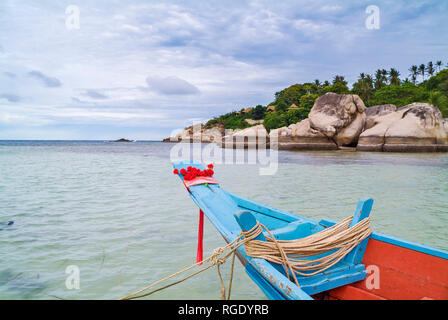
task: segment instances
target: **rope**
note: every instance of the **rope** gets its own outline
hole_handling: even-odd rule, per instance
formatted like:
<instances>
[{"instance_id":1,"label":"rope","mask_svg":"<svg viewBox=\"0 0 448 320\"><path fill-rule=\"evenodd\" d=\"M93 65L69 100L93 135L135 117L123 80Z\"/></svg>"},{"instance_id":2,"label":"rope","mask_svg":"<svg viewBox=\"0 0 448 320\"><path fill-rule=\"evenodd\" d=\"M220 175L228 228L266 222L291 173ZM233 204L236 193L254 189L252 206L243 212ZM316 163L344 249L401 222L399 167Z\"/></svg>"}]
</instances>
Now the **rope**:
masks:
<instances>
[{"instance_id":1,"label":"rope","mask_svg":"<svg viewBox=\"0 0 448 320\"><path fill-rule=\"evenodd\" d=\"M225 263L228 258L233 254L231 276L229 282L229 288L227 296L227 299L230 299L231 284L233 279L233 272L236 250L261 234L262 231L260 223L250 230L241 234L234 240L223 247L220 247L214 250L213 254L203 260L196 263L175 273L153 283L142 289L121 298L119 300L130 300L144 297L182 282L194 276L207 270L216 265L221 284L221 299L225 299L226 295L226 292L224 284L220 271L220 265ZM142 293L176 276L186 272L196 267L205 263L209 263L195 272L179 280L149 292Z\"/></svg>"},{"instance_id":2,"label":"rope","mask_svg":"<svg viewBox=\"0 0 448 320\"><path fill-rule=\"evenodd\" d=\"M370 221L370 217L366 218L349 228L352 217L348 217L332 227L328 228L304 238L286 241L282 240L276 240L268 229L261 225L269 235L267 241L253 240L248 242L245 246L245 251L247 255L251 257L264 259L271 262L284 265L287 277L292 274L295 283L299 285L295 274L306 276L311 276L322 272L328 269L337 263L342 259L355 247L363 240L370 236L371 232ZM319 255L330 252L330 254L314 259L302 259L304 258Z\"/></svg>"},{"instance_id":3,"label":"rope","mask_svg":"<svg viewBox=\"0 0 448 320\"><path fill-rule=\"evenodd\" d=\"M352 217L348 217L337 224L304 238L292 240L277 240L267 228L258 222L250 231L242 231L237 238L225 246L215 249L213 254L201 261L194 264L124 297L119 300L129 300L144 297L182 282L194 276L211 268L216 265L221 287L221 300L230 299L236 250L244 244L246 254L251 257L264 259L273 263L282 264L289 280L291 274L295 283L299 286L296 273L303 276L311 276L326 270L344 258L350 251L371 234L370 218L365 218L349 229ZM227 295L220 267L233 254ZM176 276L184 273L204 263L207 265L181 279L159 288L146 292L148 290ZM263 229L268 233L267 241L253 240L262 233ZM320 254L331 252L330 254L312 260L303 258L320 255Z\"/></svg>"}]
</instances>

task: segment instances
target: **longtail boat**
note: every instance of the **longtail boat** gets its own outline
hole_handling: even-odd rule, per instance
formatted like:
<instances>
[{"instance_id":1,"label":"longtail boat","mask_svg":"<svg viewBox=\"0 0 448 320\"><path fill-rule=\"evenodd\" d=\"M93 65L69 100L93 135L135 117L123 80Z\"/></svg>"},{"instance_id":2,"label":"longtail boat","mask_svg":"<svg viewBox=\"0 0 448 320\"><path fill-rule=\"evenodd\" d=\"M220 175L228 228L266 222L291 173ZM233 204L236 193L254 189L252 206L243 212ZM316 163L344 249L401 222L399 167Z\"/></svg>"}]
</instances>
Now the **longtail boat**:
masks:
<instances>
[{"instance_id":1,"label":"longtail boat","mask_svg":"<svg viewBox=\"0 0 448 320\"><path fill-rule=\"evenodd\" d=\"M320 299L343 300L393 300L448 299L448 252L371 231L369 237L363 240L339 261L328 269L311 276L296 274L297 282L293 281L283 266L260 258L248 256L243 245L235 251L249 276L261 289L269 299L282 300L303 300ZM302 239L332 226L336 223L325 219L318 221L270 207L235 195L222 189L217 181L212 177L197 177L186 179L180 172L192 166L201 170L206 170L200 163L185 161L172 164L188 191L190 196L200 209L198 253L197 261L202 260L202 247L203 217L204 213L228 244L238 238L242 231L250 230L258 222L267 227L271 235L280 240ZM359 201L353 216L350 227L370 216L373 203L372 198ZM270 236L264 232L258 239L264 239Z\"/></svg>"}]
</instances>

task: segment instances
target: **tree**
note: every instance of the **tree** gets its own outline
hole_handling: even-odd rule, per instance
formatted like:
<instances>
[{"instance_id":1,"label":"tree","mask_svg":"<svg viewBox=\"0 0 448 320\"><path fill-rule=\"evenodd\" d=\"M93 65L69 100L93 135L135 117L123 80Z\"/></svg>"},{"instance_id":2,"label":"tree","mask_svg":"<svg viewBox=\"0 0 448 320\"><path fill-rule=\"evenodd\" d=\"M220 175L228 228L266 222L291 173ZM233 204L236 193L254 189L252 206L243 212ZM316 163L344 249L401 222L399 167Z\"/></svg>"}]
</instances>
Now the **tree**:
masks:
<instances>
[{"instance_id":1,"label":"tree","mask_svg":"<svg viewBox=\"0 0 448 320\"><path fill-rule=\"evenodd\" d=\"M256 120L260 120L264 118L265 114L266 108L261 105L257 105L252 111L252 119Z\"/></svg>"},{"instance_id":2,"label":"tree","mask_svg":"<svg viewBox=\"0 0 448 320\"><path fill-rule=\"evenodd\" d=\"M422 75L423 80L424 82L424 79L426 67L424 64L421 64L418 69L419 69L420 74Z\"/></svg>"},{"instance_id":3,"label":"tree","mask_svg":"<svg viewBox=\"0 0 448 320\"><path fill-rule=\"evenodd\" d=\"M313 106L315 101L315 100L320 96L316 94L305 94L307 95L303 95L300 99L300 107L309 112Z\"/></svg>"},{"instance_id":4,"label":"tree","mask_svg":"<svg viewBox=\"0 0 448 320\"><path fill-rule=\"evenodd\" d=\"M388 77L387 77L388 75L388 71L386 69L382 69L381 72L383 80L387 85Z\"/></svg>"},{"instance_id":5,"label":"tree","mask_svg":"<svg viewBox=\"0 0 448 320\"><path fill-rule=\"evenodd\" d=\"M332 84L329 88L330 92L332 92L340 94L348 93L349 91L349 89L347 85L347 81L345 81L345 77L344 76L336 75L333 79Z\"/></svg>"},{"instance_id":6,"label":"tree","mask_svg":"<svg viewBox=\"0 0 448 320\"><path fill-rule=\"evenodd\" d=\"M309 113L309 110L305 110L304 108L299 108L297 109L292 109L287 111L285 115L286 124L288 127L291 123L292 124L296 123L302 120L307 118Z\"/></svg>"},{"instance_id":7,"label":"tree","mask_svg":"<svg viewBox=\"0 0 448 320\"><path fill-rule=\"evenodd\" d=\"M281 101L282 101L288 106L292 104L299 104L299 100L302 95L306 93L306 92L302 85L300 84L295 84L277 93L276 94L276 99L275 103L276 105Z\"/></svg>"},{"instance_id":8,"label":"tree","mask_svg":"<svg viewBox=\"0 0 448 320\"><path fill-rule=\"evenodd\" d=\"M386 79L381 69L378 69L375 73L374 86L375 90L379 90L380 89L386 85Z\"/></svg>"},{"instance_id":9,"label":"tree","mask_svg":"<svg viewBox=\"0 0 448 320\"><path fill-rule=\"evenodd\" d=\"M288 106L282 99L276 106L275 111L280 112L285 112L287 110Z\"/></svg>"},{"instance_id":10,"label":"tree","mask_svg":"<svg viewBox=\"0 0 448 320\"><path fill-rule=\"evenodd\" d=\"M282 127L287 125L287 123L286 118L284 113L274 112L270 113L267 113L265 118L263 124L267 131L270 132L270 130Z\"/></svg>"},{"instance_id":11,"label":"tree","mask_svg":"<svg viewBox=\"0 0 448 320\"><path fill-rule=\"evenodd\" d=\"M332 84L334 85L338 83L341 83L347 85L347 81L346 83L345 78L344 76L336 75L333 79Z\"/></svg>"},{"instance_id":12,"label":"tree","mask_svg":"<svg viewBox=\"0 0 448 320\"><path fill-rule=\"evenodd\" d=\"M436 62L436 66L439 72L441 70L442 64L442 60L441 62L440 60Z\"/></svg>"},{"instance_id":13,"label":"tree","mask_svg":"<svg viewBox=\"0 0 448 320\"><path fill-rule=\"evenodd\" d=\"M376 91L375 92L370 105L393 104L399 107L415 102L426 102L429 97L428 92L421 86L416 86L411 83L407 83L402 85L389 85L382 88Z\"/></svg>"},{"instance_id":14,"label":"tree","mask_svg":"<svg viewBox=\"0 0 448 320\"><path fill-rule=\"evenodd\" d=\"M348 87L345 83L341 82L338 82L329 87L329 92L332 92L340 94L346 94L350 91Z\"/></svg>"},{"instance_id":15,"label":"tree","mask_svg":"<svg viewBox=\"0 0 448 320\"><path fill-rule=\"evenodd\" d=\"M392 85L399 85L400 83L401 82L399 77L400 75L399 71L393 68L391 68L389 72L389 83Z\"/></svg>"},{"instance_id":16,"label":"tree","mask_svg":"<svg viewBox=\"0 0 448 320\"><path fill-rule=\"evenodd\" d=\"M361 73L357 82L353 84L352 92L353 90L353 92L361 97L361 99L369 105L369 102L371 97L373 93L373 84L372 77L369 75L366 76L365 73Z\"/></svg>"},{"instance_id":17,"label":"tree","mask_svg":"<svg viewBox=\"0 0 448 320\"><path fill-rule=\"evenodd\" d=\"M419 73L418 70L418 66L416 65L412 65L409 69L411 78L414 84L416 83L416 80Z\"/></svg>"},{"instance_id":18,"label":"tree","mask_svg":"<svg viewBox=\"0 0 448 320\"><path fill-rule=\"evenodd\" d=\"M435 71L434 68L433 63L431 60L426 67L426 69L427 73L431 76L433 76Z\"/></svg>"}]
</instances>

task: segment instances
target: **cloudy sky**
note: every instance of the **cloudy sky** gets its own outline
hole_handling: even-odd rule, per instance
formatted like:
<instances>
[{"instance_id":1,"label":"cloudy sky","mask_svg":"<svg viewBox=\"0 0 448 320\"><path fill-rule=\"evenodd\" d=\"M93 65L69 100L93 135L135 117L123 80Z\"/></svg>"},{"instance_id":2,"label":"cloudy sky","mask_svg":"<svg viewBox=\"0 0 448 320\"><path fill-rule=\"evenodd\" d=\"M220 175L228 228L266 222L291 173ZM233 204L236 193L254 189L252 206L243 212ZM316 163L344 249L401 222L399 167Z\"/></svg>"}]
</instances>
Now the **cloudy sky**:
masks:
<instances>
[{"instance_id":1,"label":"cloudy sky","mask_svg":"<svg viewBox=\"0 0 448 320\"><path fill-rule=\"evenodd\" d=\"M271 102L275 92L297 82L331 79L336 74L344 75L351 84L361 72L371 73L379 67L388 69L395 66L406 77L410 65L439 60L448 63L448 1L400 1L330 1L326 0L300 1L230 1L197 0L193 1L43 0L0 0L0 139L110 139L124 137L142 140L160 139L169 135L172 131L232 110ZM366 29L366 7L376 5L380 10L380 29ZM79 28L72 27L77 25L73 5L79 10Z\"/></svg>"}]
</instances>

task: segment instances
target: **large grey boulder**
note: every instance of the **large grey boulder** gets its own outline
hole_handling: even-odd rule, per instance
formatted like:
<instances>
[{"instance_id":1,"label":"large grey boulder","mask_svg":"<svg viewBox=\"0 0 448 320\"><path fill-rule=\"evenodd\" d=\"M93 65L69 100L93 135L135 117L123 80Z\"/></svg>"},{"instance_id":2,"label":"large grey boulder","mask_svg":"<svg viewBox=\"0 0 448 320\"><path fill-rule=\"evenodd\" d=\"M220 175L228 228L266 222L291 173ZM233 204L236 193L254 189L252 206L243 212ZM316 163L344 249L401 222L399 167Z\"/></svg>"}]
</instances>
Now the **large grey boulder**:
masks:
<instances>
[{"instance_id":1,"label":"large grey boulder","mask_svg":"<svg viewBox=\"0 0 448 320\"><path fill-rule=\"evenodd\" d=\"M395 112L398 108L394 105L392 104L387 104L383 105L379 105L370 107L367 107L365 111L366 115L366 121L364 130L365 130L369 129L375 125L378 118L383 116L384 115Z\"/></svg>"},{"instance_id":2,"label":"large grey boulder","mask_svg":"<svg viewBox=\"0 0 448 320\"><path fill-rule=\"evenodd\" d=\"M339 146L343 146L356 144L359 136L364 128L366 117L365 110L366 108L362 100L356 95L347 94L347 95L332 93L328 93L316 99L308 117L310 122L310 127L331 139Z\"/></svg>"},{"instance_id":3,"label":"large grey boulder","mask_svg":"<svg viewBox=\"0 0 448 320\"><path fill-rule=\"evenodd\" d=\"M377 118L376 123L373 127L364 131L359 138L357 149L361 151L421 152L448 151L448 133L445 128L443 119L439 109L432 105L425 103L413 103L398 109L394 112L386 114Z\"/></svg>"},{"instance_id":4,"label":"large grey boulder","mask_svg":"<svg viewBox=\"0 0 448 320\"><path fill-rule=\"evenodd\" d=\"M298 150L334 150L338 149L337 144L333 140L329 138L325 135L317 130L313 129L310 125L310 119L306 119L294 124L287 127L292 131L290 136L280 136L278 139L278 149L283 150L289 150L293 149ZM271 138L271 146L273 140Z\"/></svg>"},{"instance_id":5,"label":"large grey boulder","mask_svg":"<svg viewBox=\"0 0 448 320\"><path fill-rule=\"evenodd\" d=\"M262 148L269 147L269 135L263 124L253 126L236 132L231 135L226 136L217 144L224 148Z\"/></svg>"}]
</instances>

